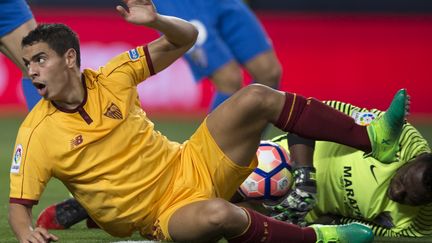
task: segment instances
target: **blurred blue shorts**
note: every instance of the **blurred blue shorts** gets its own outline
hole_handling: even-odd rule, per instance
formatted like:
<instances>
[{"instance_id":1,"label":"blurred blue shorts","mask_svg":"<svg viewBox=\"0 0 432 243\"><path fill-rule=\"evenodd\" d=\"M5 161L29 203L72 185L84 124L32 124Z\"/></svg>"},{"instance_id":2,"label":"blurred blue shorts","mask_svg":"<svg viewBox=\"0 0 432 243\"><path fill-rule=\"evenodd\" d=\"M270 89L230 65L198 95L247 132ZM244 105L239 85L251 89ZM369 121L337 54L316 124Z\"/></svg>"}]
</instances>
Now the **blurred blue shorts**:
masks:
<instances>
[{"instance_id":1,"label":"blurred blue shorts","mask_svg":"<svg viewBox=\"0 0 432 243\"><path fill-rule=\"evenodd\" d=\"M0 38L8 34L29 20L33 17L32 13L28 5L25 0L0 0Z\"/></svg>"},{"instance_id":2,"label":"blurred blue shorts","mask_svg":"<svg viewBox=\"0 0 432 243\"><path fill-rule=\"evenodd\" d=\"M257 55L262 53L272 48L271 43L266 33L256 17L248 7L240 0L153 0L157 10L161 14L175 16L189 21L195 25L199 31L198 41L185 56L193 72L194 76L197 81L209 76L224 65L233 60L241 64L245 63Z\"/></svg>"}]
</instances>

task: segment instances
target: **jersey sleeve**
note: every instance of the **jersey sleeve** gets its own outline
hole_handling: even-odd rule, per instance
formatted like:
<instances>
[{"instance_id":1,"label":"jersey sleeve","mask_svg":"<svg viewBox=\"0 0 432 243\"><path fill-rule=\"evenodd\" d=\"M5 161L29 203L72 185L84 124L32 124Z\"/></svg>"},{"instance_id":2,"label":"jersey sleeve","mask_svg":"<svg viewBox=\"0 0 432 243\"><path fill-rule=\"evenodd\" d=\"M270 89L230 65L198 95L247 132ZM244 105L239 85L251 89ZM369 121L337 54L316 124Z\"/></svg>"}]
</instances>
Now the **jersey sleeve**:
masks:
<instances>
[{"instance_id":1,"label":"jersey sleeve","mask_svg":"<svg viewBox=\"0 0 432 243\"><path fill-rule=\"evenodd\" d=\"M149 52L147 46L141 46L123 53L110 60L105 66L100 68L99 71L104 78L100 80L108 85L123 86L129 87L138 85L138 84L146 79L150 76L155 74Z\"/></svg>"},{"instance_id":2,"label":"jersey sleeve","mask_svg":"<svg viewBox=\"0 0 432 243\"><path fill-rule=\"evenodd\" d=\"M40 197L47 183L51 176L51 164L49 160L46 160L44 145L38 139L31 128L21 127L17 137L10 172L10 202L26 205L32 205L37 204Z\"/></svg>"}]
</instances>

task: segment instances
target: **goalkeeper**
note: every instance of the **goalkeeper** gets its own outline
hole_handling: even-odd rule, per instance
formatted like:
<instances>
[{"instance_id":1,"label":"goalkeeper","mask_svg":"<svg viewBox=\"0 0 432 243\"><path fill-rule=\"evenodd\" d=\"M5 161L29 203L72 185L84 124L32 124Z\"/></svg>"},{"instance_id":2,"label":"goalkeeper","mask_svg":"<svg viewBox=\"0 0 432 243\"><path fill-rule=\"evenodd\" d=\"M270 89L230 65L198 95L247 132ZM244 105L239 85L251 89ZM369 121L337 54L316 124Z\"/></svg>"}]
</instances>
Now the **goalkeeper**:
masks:
<instances>
[{"instance_id":1,"label":"goalkeeper","mask_svg":"<svg viewBox=\"0 0 432 243\"><path fill-rule=\"evenodd\" d=\"M418 237L432 235L432 156L430 148L427 142L413 126L408 123L404 125L402 134L399 140L400 144L397 161L390 163L384 163L370 157L364 158L363 153L356 149L335 143L318 141L314 147L314 141L303 139L291 134L279 136L272 140L289 149L293 158L302 162L299 168L295 170L296 182L301 182L295 191L294 189L283 202L277 205L266 205L272 212L274 217L284 221L290 221L302 225L309 223L341 224L351 222L361 222L369 225L376 236L399 237ZM377 110L367 110L337 101L328 101L327 104L353 117L357 123L365 125L382 113ZM317 188L313 186L315 177ZM292 149L296 150L294 155ZM313 157L313 167L311 167Z\"/></svg>"}]
</instances>

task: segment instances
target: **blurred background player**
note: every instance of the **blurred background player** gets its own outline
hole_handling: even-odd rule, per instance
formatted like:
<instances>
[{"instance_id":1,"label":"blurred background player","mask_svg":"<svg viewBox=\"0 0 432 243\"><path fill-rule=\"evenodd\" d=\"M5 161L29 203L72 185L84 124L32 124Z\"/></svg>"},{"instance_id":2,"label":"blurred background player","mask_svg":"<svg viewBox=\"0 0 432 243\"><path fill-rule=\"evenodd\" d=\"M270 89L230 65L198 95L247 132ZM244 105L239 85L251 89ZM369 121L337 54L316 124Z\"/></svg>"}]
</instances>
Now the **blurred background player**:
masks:
<instances>
[{"instance_id":1,"label":"blurred background player","mask_svg":"<svg viewBox=\"0 0 432 243\"><path fill-rule=\"evenodd\" d=\"M25 0L2 0L0 3L0 51L19 67L23 74L22 86L28 109L31 110L36 103L40 100L40 97L35 88L34 88L30 79L27 75L27 70L22 59L22 49L20 44L23 37L36 27L36 22L30 9Z\"/></svg>"},{"instance_id":2,"label":"blurred background player","mask_svg":"<svg viewBox=\"0 0 432 243\"><path fill-rule=\"evenodd\" d=\"M252 77L254 82L266 85L273 88L278 88L282 72L280 64L273 49L269 38L256 17L242 0L210 0L206 1L198 0L187 0L177 1L155 0L154 3L159 13L178 17L190 21L200 31L196 44L184 55L197 81L208 77L215 86L215 92L210 105L210 111L216 107L242 87L243 83L242 67L244 67Z\"/></svg>"},{"instance_id":3,"label":"blurred background player","mask_svg":"<svg viewBox=\"0 0 432 243\"><path fill-rule=\"evenodd\" d=\"M370 226L376 236L397 237L419 237L432 235L432 156L430 148L427 142L417 130L410 124L406 123L403 128L402 134L399 140L400 145L397 160L391 163L385 163L370 157L365 158L361 151L339 144L329 142L317 141L314 149L314 141L301 138L291 134L279 136L272 140L289 150L295 149L294 160L301 160L303 164L311 166L313 156L313 165L316 169L317 198L316 205L304 219L309 223L340 224L351 222L361 222ZM383 113L376 109L369 110L337 101L328 101L327 104L353 117L358 124L367 125L371 121ZM281 205L266 208L272 209L275 218L286 221L302 224L303 217L309 212L298 210L292 210L293 206L287 207L289 202L285 201L285 206Z\"/></svg>"}]
</instances>

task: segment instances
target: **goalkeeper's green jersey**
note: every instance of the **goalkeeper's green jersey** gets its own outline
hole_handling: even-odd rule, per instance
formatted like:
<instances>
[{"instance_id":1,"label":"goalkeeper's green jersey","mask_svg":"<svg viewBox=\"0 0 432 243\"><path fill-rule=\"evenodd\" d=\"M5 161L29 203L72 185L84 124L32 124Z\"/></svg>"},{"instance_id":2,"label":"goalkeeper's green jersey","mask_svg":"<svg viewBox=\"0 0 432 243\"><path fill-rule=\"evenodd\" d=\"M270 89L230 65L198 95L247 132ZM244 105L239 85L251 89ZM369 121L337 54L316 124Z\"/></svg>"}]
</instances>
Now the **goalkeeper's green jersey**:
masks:
<instances>
[{"instance_id":1,"label":"goalkeeper's green jersey","mask_svg":"<svg viewBox=\"0 0 432 243\"><path fill-rule=\"evenodd\" d=\"M331 214L342 216L342 222L360 221L371 225L375 235L386 236L420 236L432 234L432 204L425 206L417 207L402 205L390 200L386 194L392 177L400 167L418 155L430 151L428 143L412 125L405 124L400 140L400 150L398 154L399 161L387 165L369 157L364 159L364 152L342 145L330 142L317 141L314 156L314 165L316 169L317 189L317 205L307 217L307 221L312 222L322 215ZM332 101L325 103L353 117L357 123L366 125L377 116L380 115L380 111L363 109L344 103ZM286 135L273 139L287 148Z\"/></svg>"}]
</instances>

